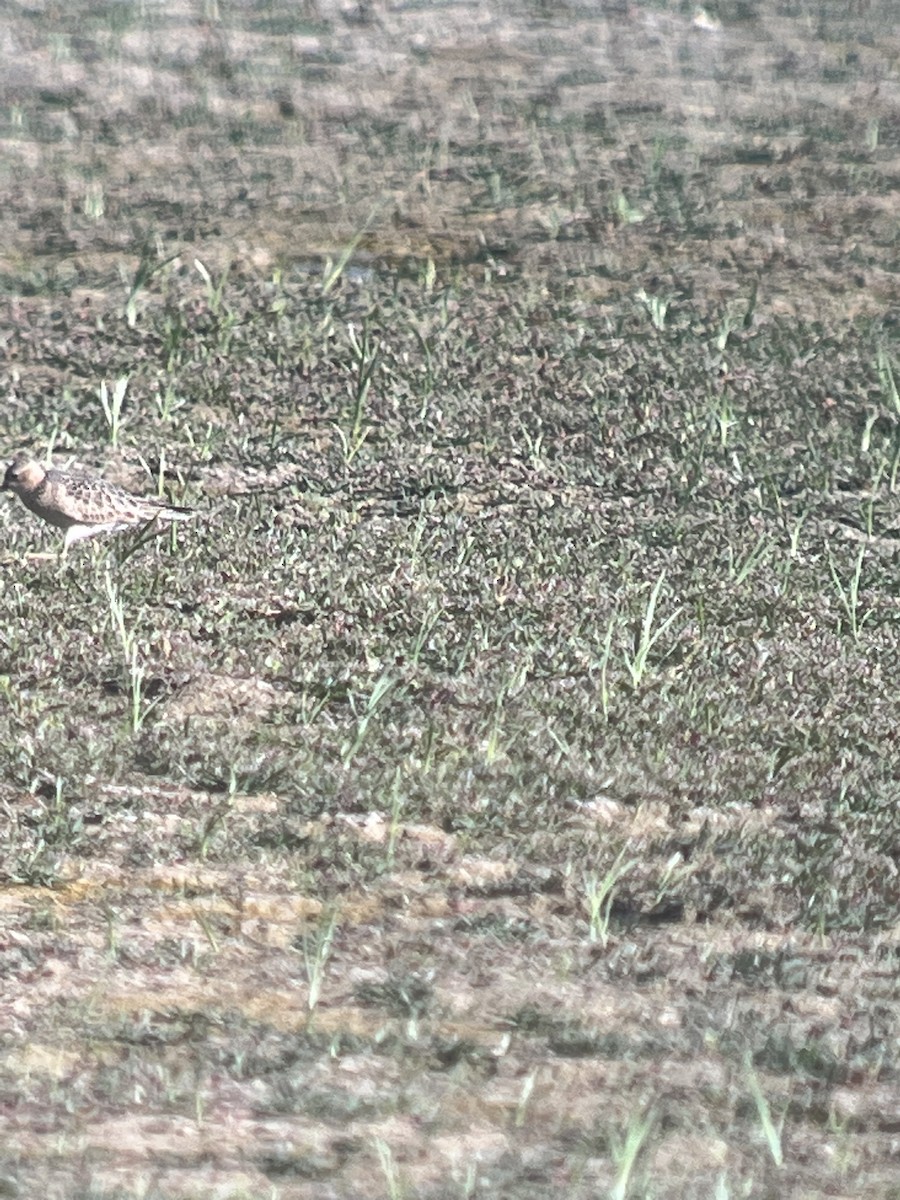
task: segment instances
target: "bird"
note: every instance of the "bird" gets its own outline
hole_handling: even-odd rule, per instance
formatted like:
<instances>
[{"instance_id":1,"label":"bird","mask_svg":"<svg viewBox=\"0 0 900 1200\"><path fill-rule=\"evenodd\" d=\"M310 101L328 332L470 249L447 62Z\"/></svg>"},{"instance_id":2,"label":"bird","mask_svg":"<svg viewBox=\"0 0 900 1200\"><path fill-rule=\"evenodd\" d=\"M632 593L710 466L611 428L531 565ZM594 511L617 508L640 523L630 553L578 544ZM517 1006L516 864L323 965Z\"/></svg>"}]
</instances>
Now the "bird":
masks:
<instances>
[{"instance_id":1,"label":"bird","mask_svg":"<svg viewBox=\"0 0 900 1200\"><path fill-rule=\"evenodd\" d=\"M1 490L15 493L27 508L49 524L65 532L63 556L74 542L98 535L145 527L156 521L168 523L195 516L195 509L171 504L161 499L138 497L102 478L44 467L26 451L17 453L7 467Z\"/></svg>"}]
</instances>

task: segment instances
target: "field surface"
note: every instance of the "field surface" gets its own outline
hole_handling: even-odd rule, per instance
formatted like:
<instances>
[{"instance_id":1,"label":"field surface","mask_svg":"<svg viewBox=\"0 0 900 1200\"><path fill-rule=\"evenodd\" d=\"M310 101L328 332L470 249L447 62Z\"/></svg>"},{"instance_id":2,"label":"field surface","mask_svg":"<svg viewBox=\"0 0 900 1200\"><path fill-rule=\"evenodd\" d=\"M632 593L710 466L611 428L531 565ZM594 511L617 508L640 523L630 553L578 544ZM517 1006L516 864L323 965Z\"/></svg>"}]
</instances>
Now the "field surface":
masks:
<instances>
[{"instance_id":1,"label":"field surface","mask_svg":"<svg viewBox=\"0 0 900 1200\"><path fill-rule=\"evenodd\" d=\"M0 1196L57 1200L566 1200L900 1199L900 582L900 33L894 0L724 0L707 10L669 0L521 3L151 0L10 3L0 17L0 457L21 449L200 510L190 525L72 547L9 496L0 497Z\"/></svg>"}]
</instances>

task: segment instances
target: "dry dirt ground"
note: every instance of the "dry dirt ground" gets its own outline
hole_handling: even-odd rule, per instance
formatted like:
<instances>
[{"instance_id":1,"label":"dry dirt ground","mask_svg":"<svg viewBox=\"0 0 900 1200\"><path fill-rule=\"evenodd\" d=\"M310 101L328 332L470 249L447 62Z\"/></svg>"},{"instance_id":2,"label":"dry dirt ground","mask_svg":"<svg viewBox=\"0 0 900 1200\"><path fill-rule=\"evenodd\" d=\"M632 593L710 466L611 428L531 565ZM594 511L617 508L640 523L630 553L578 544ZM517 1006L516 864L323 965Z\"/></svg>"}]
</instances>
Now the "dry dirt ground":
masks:
<instances>
[{"instance_id":1,"label":"dry dirt ground","mask_svg":"<svg viewBox=\"0 0 900 1200\"><path fill-rule=\"evenodd\" d=\"M671 0L573 4L77 3L5 6L0 18L1 451L26 447L200 507L198 522L168 537L78 549L65 564L26 556L56 545L23 509L4 503L0 638L0 1196L63 1198L662 1197L900 1197L900 820L897 816L896 484L899 465L900 29L890 0L726 0L706 10Z\"/></svg>"}]
</instances>

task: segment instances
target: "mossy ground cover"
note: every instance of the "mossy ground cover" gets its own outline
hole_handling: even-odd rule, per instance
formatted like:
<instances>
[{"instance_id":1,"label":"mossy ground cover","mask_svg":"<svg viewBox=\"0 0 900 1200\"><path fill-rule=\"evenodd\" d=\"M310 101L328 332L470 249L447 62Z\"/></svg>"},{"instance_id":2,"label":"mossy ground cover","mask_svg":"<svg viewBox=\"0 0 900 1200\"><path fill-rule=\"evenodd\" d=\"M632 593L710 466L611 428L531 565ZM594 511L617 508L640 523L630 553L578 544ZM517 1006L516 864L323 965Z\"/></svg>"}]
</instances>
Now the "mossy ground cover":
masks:
<instances>
[{"instance_id":1,"label":"mossy ground cover","mask_svg":"<svg viewBox=\"0 0 900 1200\"><path fill-rule=\"evenodd\" d=\"M673 3L553 8L79 5L66 11L11 6L3 38L3 453L27 447L200 509L196 521L169 534L76 546L65 561L31 556L59 540L13 501L3 506L0 900L0 1190L9 1195L136 1197L897 1197L898 1037L897 497L900 438L896 197L898 43L887 5L725 3L703 15Z\"/></svg>"}]
</instances>

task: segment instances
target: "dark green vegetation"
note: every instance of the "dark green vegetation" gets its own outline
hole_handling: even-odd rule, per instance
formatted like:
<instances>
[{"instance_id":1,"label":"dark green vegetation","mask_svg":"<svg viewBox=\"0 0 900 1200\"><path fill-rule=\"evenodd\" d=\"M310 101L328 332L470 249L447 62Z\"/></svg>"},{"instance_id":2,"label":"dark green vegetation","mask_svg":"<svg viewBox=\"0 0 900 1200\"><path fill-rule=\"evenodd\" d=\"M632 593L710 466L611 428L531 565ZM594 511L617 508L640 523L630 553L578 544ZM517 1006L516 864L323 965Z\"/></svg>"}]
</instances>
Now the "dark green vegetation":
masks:
<instances>
[{"instance_id":1,"label":"dark green vegetation","mask_svg":"<svg viewBox=\"0 0 900 1200\"><path fill-rule=\"evenodd\" d=\"M900 463L897 182L899 41L890 33L889 4L721 3L708 30L675 3L584 9L237 7L76 6L65 15L12 7L3 54L3 454L25 446L202 508L199 520L162 538L76 546L66 563L24 557L59 540L13 501L3 506L0 894L0 1194L108 1197L713 1197L896 1196L900 830L895 696L900 629L896 524Z\"/></svg>"}]
</instances>

